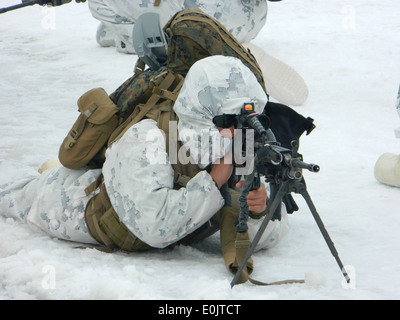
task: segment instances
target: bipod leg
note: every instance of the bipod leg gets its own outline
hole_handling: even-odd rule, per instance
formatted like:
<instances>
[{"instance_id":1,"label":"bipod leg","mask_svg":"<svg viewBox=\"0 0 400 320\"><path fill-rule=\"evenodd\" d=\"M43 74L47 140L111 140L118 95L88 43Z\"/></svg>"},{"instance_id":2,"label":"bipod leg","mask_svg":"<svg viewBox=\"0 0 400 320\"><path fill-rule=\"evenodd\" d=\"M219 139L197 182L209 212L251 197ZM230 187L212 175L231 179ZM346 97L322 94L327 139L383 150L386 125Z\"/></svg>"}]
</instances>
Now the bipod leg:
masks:
<instances>
[{"instance_id":1,"label":"bipod leg","mask_svg":"<svg viewBox=\"0 0 400 320\"><path fill-rule=\"evenodd\" d=\"M247 264L247 262L251 256L255 249L265 230L267 226L278 206L281 204L283 196L287 193L287 182L284 182L280 187L271 205L268 209L265 217L250 246L244 258L231 283L231 288L236 284L244 268Z\"/></svg>"},{"instance_id":2,"label":"bipod leg","mask_svg":"<svg viewBox=\"0 0 400 320\"><path fill-rule=\"evenodd\" d=\"M319 228L331 252L338 264L344 277L345 278L347 283L350 283L350 279L340 259L337 251L332 240L331 239L318 213L313 203L309 194L305 188L298 192L302 195L306 202Z\"/></svg>"}]
</instances>

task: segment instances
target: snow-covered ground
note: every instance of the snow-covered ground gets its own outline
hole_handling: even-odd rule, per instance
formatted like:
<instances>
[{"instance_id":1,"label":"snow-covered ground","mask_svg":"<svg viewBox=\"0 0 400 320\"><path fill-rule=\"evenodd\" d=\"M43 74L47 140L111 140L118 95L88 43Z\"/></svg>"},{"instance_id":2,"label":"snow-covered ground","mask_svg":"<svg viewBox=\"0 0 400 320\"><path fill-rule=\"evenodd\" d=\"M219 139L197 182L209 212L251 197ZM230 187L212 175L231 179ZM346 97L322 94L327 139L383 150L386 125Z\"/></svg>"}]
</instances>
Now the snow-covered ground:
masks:
<instances>
[{"instance_id":1,"label":"snow-covered ground","mask_svg":"<svg viewBox=\"0 0 400 320\"><path fill-rule=\"evenodd\" d=\"M127 255L102 253L93 249L75 250L76 244L61 241L33 231L16 221L0 217L0 299L247 299L400 299L400 189L382 185L375 180L373 173L374 164L381 154L387 152L400 153L400 140L395 139L393 130L399 126L400 120L394 107L400 79L400 2L396 0L334 0L328 1L306 0L285 0L277 3L269 3L268 23L254 42L269 53L294 67L305 79L309 87L310 95L304 106L294 108L302 114L314 118L317 127L311 135L302 137L300 150L306 161L320 164L321 170L319 174L305 173L308 189L343 262L347 266L353 281L350 285L344 284L340 270L328 249L303 199L294 195L301 210L290 217L291 231L276 248L255 253L255 279L269 281L307 277L308 283L258 288L250 283L230 288L232 277L225 269L216 236L194 247L178 247L172 250ZM86 4L71 4L53 9L36 6L0 14L0 158L18 161L37 169L45 161L57 158L59 145L77 116L76 100L86 91L95 87L102 87L110 93L132 74L136 56L120 54L113 48L100 48L94 39L98 22L92 18ZM2 0L1 6L13 5L18 1Z\"/></svg>"}]
</instances>

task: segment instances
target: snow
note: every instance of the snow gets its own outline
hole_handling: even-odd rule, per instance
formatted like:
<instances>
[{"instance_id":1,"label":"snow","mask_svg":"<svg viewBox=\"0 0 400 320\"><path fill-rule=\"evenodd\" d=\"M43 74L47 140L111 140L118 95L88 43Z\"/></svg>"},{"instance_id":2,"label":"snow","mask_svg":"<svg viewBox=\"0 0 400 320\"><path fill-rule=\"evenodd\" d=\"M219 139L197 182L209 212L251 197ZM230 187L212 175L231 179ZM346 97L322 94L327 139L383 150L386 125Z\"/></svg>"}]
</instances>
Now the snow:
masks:
<instances>
[{"instance_id":1,"label":"snow","mask_svg":"<svg viewBox=\"0 0 400 320\"><path fill-rule=\"evenodd\" d=\"M399 153L400 140L395 139L393 130L399 126L399 119L395 108L396 96L400 80L400 22L398 18L400 3L395 0L335 0L327 1L305 0L285 0L277 3L269 2L268 23L254 42L295 69L305 78L311 94L304 105L294 109L302 114L314 118L317 127L311 135L302 137L300 150L307 162L317 163L322 168L319 173L305 173L308 190L344 264L353 280L350 285L345 284L341 273L303 199L295 194L300 211L290 216L291 231L276 248L254 254L255 265L254 278L263 281L306 278L307 283L267 287L255 286L249 283L230 288L232 277L226 270L219 250L218 237L213 237L194 247L177 247L171 250L132 254L108 254L92 249L77 249L78 244L53 239L11 219L0 217L0 299L58 299L253 300L290 299L365 300L400 299L400 225L399 204L400 189L382 185L375 180L373 173L374 164L381 154L387 152ZM110 93L132 74L136 56L120 54L113 48L100 48L94 39L98 22L91 17L86 4L71 4L53 9L32 6L0 15L0 158L21 162L36 169L45 161L57 158L59 145L78 115L76 101L83 93L95 87L102 87ZM1 6L10 6L17 1L5 0Z\"/></svg>"}]
</instances>

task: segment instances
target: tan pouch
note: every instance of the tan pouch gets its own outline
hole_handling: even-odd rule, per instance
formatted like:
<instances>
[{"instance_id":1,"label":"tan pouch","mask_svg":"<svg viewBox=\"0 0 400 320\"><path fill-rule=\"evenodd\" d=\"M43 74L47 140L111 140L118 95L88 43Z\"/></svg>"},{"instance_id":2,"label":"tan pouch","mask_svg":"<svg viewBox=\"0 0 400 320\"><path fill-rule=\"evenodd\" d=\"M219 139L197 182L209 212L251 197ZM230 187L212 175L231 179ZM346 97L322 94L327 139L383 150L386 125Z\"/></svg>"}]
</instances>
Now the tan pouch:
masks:
<instances>
[{"instance_id":1,"label":"tan pouch","mask_svg":"<svg viewBox=\"0 0 400 320\"><path fill-rule=\"evenodd\" d=\"M111 134L119 124L119 117L117 114L119 110L106 93L104 89L100 88L96 88L87 92L79 98L78 103L80 114L78 118L62 144L59 151L59 161L66 167L72 169L77 169L88 165L94 158L105 146Z\"/></svg>"}]
</instances>

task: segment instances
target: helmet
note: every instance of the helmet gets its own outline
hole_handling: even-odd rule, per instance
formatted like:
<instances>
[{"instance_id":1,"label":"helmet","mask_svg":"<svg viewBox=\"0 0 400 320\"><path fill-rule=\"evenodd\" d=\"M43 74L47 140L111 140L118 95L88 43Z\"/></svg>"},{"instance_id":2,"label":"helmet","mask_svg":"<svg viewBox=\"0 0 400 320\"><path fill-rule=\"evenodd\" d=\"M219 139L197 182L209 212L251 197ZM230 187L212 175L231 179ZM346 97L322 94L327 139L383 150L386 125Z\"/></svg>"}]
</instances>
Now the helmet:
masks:
<instances>
[{"instance_id":1,"label":"helmet","mask_svg":"<svg viewBox=\"0 0 400 320\"><path fill-rule=\"evenodd\" d=\"M160 25L160 17L158 13L150 12L141 15L137 20L133 29L133 45L138 57L152 69L157 70L166 64L167 56L167 42L163 30Z\"/></svg>"}]
</instances>

